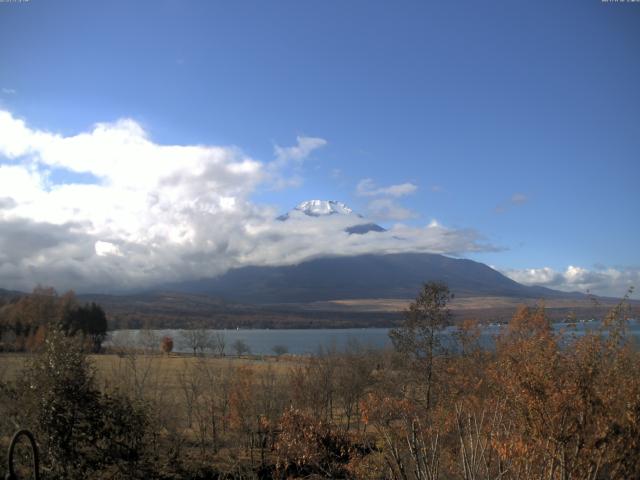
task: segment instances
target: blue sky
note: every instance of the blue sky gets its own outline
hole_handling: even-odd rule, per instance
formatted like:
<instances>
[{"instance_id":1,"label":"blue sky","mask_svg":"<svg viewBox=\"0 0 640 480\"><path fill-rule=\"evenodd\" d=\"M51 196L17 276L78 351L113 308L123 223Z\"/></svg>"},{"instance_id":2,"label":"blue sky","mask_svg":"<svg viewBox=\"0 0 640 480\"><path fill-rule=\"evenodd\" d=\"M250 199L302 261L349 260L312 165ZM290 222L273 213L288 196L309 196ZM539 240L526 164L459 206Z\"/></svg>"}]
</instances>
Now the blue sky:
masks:
<instances>
[{"instance_id":1,"label":"blue sky","mask_svg":"<svg viewBox=\"0 0 640 480\"><path fill-rule=\"evenodd\" d=\"M500 1L429 2L337 1L56 1L32 0L21 3L0 3L0 109L25 122L31 130L70 136L91 131L96 123L133 119L156 145L236 146L242 154L267 166L277 156L273 149L295 145L298 137L323 139L327 143L280 167L278 174L287 186L258 181L245 195L251 205L266 205L282 212L309 198L337 199L389 227L399 222L418 229L433 220L455 231L473 231L491 250L458 252L524 279L523 269L547 269L564 274L569 266L595 271L637 272L640 266L638 217L640 168L640 3L603 3L599 0L514 2ZM58 166L47 171L50 185L98 182L95 172ZM366 179L376 189L410 182L417 190L400 196L358 194L358 184ZM24 162L24 156L3 155L0 163Z\"/></svg>"}]
</instances>

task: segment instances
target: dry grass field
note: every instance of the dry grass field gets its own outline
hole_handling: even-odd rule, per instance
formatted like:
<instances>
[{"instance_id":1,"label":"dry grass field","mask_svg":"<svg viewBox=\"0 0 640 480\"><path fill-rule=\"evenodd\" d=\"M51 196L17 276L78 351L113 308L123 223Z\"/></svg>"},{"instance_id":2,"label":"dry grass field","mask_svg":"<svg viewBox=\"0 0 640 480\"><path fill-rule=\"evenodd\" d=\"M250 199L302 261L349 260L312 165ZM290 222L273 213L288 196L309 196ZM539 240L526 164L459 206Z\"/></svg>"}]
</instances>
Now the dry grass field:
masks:
<instances>
[{"instance_id":1,"label":"dry grass field","mask_svg":"<svg viewBox=\"0 0 640 480\"><path fill-rule=\"evenodd\" d=\"M123 378L119 376L123 371L131 368L144 369L148 378L162 378L164 387L169 390L178 389L180 376L186 371L196 370L205 368L214 369L224 369L244 367L250 367L257 373L270 371L278 375L284 375L293 367L306 361L303 357L284 356L279 358L274 356L257 356L231 357L197 356L181 354L171 354L167 355L153 354L121 355L115 354L88 355L91 364L94 368L99 384L108 387L122 382ZM0 381L15 380L33 355L29 353L2 353L0 357Z\"/></svg>"},{"instance_id":2,"label":"dry grass field","mask_svg":"<svg viewBox=\"0 0 640 480\"><path fill-rule=\"evenodd\" d=\"M496 297L482 296L484 297L455 297L448 306L454 312L458 311L482 309L494 309L509 308L513 312L521 305L535 306L540 300L530 298ZM406 299L389 299L357 299L335 300L328 302L316 302L316 308L323 308L329 305L360 311L378 311L397 312L405 310L413 300ZM594 308L593 302L589 299L560 298L544 300L546 309L564 309L568 308L581 309ZM608 310L620 300L614 299L598 299L601 309Z\"/></svg>"}]
</instances>

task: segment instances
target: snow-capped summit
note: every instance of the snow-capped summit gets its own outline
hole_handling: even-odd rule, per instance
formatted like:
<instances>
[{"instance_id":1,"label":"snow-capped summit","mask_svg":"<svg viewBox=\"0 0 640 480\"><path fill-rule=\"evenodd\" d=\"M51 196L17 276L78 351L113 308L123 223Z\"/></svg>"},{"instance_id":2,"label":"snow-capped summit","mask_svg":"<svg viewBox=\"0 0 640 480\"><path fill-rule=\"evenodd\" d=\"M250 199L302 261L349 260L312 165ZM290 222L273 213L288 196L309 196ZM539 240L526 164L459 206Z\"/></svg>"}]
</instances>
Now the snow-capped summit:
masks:
<instances>
[{"instance_id":1,"label":"snow-capped summit","mask_svg":"<svg viewBox=\"0 0 640 480\"><path fill-rule=\"evenodd\" d=\"M374 223L360 223L363 219L362 215L355 213L352 209L342 202L330 200L309 200L301 203L290 212L277 217L277 220L286 221L293 215L293 217L304 215L312 217L320 217L332 215L343 215L352 217L356 220L355 224L345 228L345 231L350 234L364 234L370 232L385 232L384 228Z\"/></svg>"},{"instance_id":2,"label":"snow-capped summit","mask_svg":"<svg viewBox=\"0 0 640 480\"><path fill-rule=\"evenodd\" d=\"M300 211L309 216L321 216L335 214L349 215L353 213L353 210L343 203L341 202L330 200L309 200L301 203L295 207L295 210Z\"/></svg>"}]
</instances>

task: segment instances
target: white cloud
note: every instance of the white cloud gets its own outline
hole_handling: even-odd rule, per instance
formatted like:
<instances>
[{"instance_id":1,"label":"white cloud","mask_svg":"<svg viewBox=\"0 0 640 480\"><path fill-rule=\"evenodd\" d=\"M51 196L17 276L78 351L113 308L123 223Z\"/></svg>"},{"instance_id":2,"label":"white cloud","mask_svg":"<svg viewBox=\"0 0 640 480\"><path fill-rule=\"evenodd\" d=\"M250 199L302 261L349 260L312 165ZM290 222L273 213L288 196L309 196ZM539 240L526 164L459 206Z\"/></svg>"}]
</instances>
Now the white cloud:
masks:
<instances>
[{"instance_id":1,"label":"white cloud","mask_svg":"<svg viewBox=\"0 0 640 480\"><path fill-rule=\"evenodd\" d=\"M297 144L289 147L283 147L276 145L274 148L274 152L277 164L282 165L292 161L297 162L301 162L307 158L313 151L327 145L327 140L318 137L296 136Z\"/></svg>"},{"instance_id":2,"label":"white cloud","mask_svg":"<svg viewBox=\"0 0 640 480\"><path fill-rule=\"evenodd\" d=\"M266 165L265 172L271 188L275 190L279 190L287 188L297 188L303 185L303 179L299 172L304 160L310 156L313 151L326 145L327 141L321 138L315 137L298 136L296 145L287 147L275 146L274 151L275 160Z\"/></svg>"},{"instance_id":3,"label":"white cloud","mask_svg":"<svg viewBox=\"0 0 640 480\"><path fill-rule=\"evenodd\" d=\"M34 129L8 112L0 110L0 288L30 289L37 283L86 291L122 290L215 275L234 267L249 265L278 265L295 263L318 256L413 251L457 253L490 249L474 231L448 229L437 224L419 228L397 225L384 232L371 232L364 235L348 235L343 229L363 220L359 217L299 218L284 222L275 220L277 213L271 208L251 202L251 196L258 186L272 182L275 174L288 181L273 164L254 160L235 147L191 145L162 145L153 141L139 123L130 119L98 124L85 132L70 136ZM277 161L300 161L327 141L301 136L296 146L276 150ZM379 214L395 219L411 218L411 212L394 204L391 199L380 198L375 206ZM96 179L94 183L79 183L73 180L77 174L87 174ZM55 183L51 180L53 171L61 173L54 178L69 178Z\"/></svg>"},{"instance_id":4,"label":"white cloud","mask_svg":"<svg viewBox=\"0 0 640 480\"><path fill-rule=\"evenodd\" d=\"M405 183L392 185L385 187L377 187L374 181L370 178L366 178L357 183L356 192L359 196L384 196L399 197L411 194L417 190L417 185L410 183Z\"/></svg>"},{"instance_id":5,"label":"white cloud","mask_svg":"<svg viewBox=\"0 0 640 480\"><path fill-rule=\"evenodd\" d=\"M3 87L1 92L7 95L13 95L17 93L17 92L15 89Z\"/></svg>"},{"instance_id":6,"label":"white cloud","mask_svg":"<svg viewBox=\"0 0 640 480\"><path fill-rule=\"evenodd\" d=\"M417 186L409 182L391 185L384 187L378 187L374 181L370 178L365 178L358 183L356 187L356 193L358 196L373 197L367 204L367 212L369 216L378 221L384 221L388 220L399 221L405 220L417 217L417 214L399 204L396 198L412 194L417 190Z\"/></svg>"},{"instance_id":7,"label":"white cloud","mask_svg":"<svg viewBox=\"0 0 640 480\"><path fill-rule=\"evenodd\" d=\"M504 270L503 273L518 282L528 285L553 285L562 281L562 275L555 271L555 270L548 267L544 267L542 268L536 268L516 270Z\"/></svg>"},{"instance_id":8,"label":"white cloud","mask_svg":"<svg viewBox=\"0 0 640 480\"><path fill-rule=\"evenodd\" d=\"M640 287L640 268L608 268L588 269L581 267L569 265L563 272L548 267L514 270L502 270L504 274L516 281L528 285L538 285L565 291L591 292L599 295L620 297L626 293L629 287Z\"/></svg>"},{"instance_id":9,"label":"white cloud","mask_svg":"<svg viewBox=\"0 0 640 480\"><path fill-rule=\"evenodd\" d=\"M387 198L378 198L369 202L367 206L368 213L373 219L381 221L389 220L400 221L418 217L415 213L410 210L403 207L394 200Z\"/></svg>"},{"instance_id":10,"label":"white cloud","mask_svg":"<svg viewBox=\"0 0 640 480\"><path fill-rule=\"evenodd\" d=\"M101 256L115 255L120 256L122 255L118 246L110 242L102 241L96 241L94 246L96 255Z\"/></svg>"},{"instance_id":11,"label":"white cloud","mask_svg":"<svg viewBox=\"0 0 640 480\"><path fill-rule=\"evenodd\" d=\"M450 254L460 254L465 252L495 250L492 246L481 243L482 239L474 230L452 230L435 223L422 227L411 227L398 223L385 232L372 232L362 235L350 235L343 230L363 221L355 216L330 215L321 217L311 217L302 215L294 216L283 222L269 222L251 228L250 232L254 239L255 248L242 261L247 264L266 265L275 265L274 258L279 257L280 264L294 264L307 259L325 255L335 256L380 253L398 253L410 251Z\"/></svg>"}]
</instances>

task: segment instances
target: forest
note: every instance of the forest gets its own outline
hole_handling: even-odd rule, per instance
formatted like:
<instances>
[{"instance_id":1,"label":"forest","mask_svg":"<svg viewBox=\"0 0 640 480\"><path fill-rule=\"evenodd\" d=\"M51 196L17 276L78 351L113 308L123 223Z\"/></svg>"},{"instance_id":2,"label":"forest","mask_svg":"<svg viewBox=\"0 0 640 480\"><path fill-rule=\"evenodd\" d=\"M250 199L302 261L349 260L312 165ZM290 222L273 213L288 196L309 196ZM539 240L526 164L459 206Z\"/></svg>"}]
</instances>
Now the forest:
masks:
<instances>
[{"instance_id":1,"label":"forest","mask_svg":"<svg viewBox=\"0 0 640 480\"><path fill-rule=\"evenodd\" d=\"M428 283L405 312L401 324L390 332L393 349L374 350L354 344L343 351L328 350L305 358L283 355L258 360L247 356L232 359L219 355L177 355L155 348L106 352L99 347L104 335L104 313L98 305L80 304L72 295L60 296L44 289L0 309L4 352L0 358L0 446L4 452L17 428L30 429L38 441L41 478L165 479L318 478L423 480L528 479L640 479L640 354L627 333L630 314L625 297L603 317L601 327L581 336L553 330L543 306L519 308L495 340L495 349L484 349L479 346L480 325L472 319L461 323L455 335L455 348L441 346L437 332L451 323L451 294L444 284ZM18 447L16 461L28 473L31 452L23 442Z\"/></svg>"}]
</instances>

